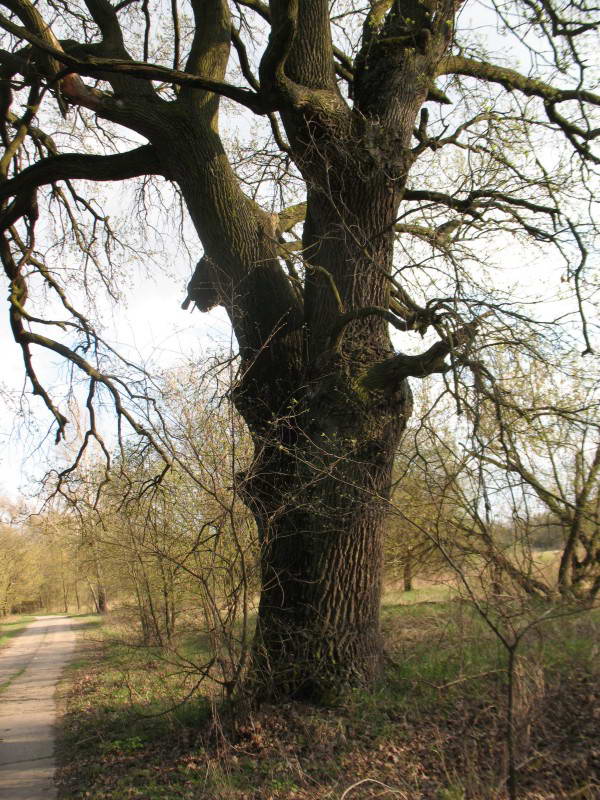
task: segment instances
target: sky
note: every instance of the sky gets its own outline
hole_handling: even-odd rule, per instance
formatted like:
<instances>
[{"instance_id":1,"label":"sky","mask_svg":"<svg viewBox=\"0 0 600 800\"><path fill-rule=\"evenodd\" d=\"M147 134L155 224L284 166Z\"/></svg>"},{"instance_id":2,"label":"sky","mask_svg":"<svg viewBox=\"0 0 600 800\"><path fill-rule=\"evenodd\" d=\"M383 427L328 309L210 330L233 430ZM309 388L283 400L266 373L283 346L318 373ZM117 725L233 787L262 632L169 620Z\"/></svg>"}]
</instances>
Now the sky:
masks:
<instances>
[{"instance_id":1,"label":"sky","mask_svg":"<svg viewBox=\"0 0 600 800\"><path fill-rule=\"evenodd\" d=\"M224 310L219 308L207 313L184 311L180 308L189 274L182 269L179 281L159 273L151 280L138 272L129 291L126 311L105 307L105 323L112 317L108 325L111 344L137 363L155 362L167 368L193 353L199 356L228 347L230 340L230 327ZM0 377L0 385L12 395L9 399L4 392L0 397L0 495L16 501L20 496L35 493L37 480L41 479L46 469L48 458L59 457L65 450L53 444L54 435L44 436L52 421L41 399L31 396L31 388L24 380L24 371L20 350L12 337L6 307L0 314L0 349L3 366ZM50 359L38 350L34 350L34 363L49 384L58 386L64 381L65 366L58 357ZM29 419L18 413L22 388L32 413Z\"/></svg>"}]
</instances>

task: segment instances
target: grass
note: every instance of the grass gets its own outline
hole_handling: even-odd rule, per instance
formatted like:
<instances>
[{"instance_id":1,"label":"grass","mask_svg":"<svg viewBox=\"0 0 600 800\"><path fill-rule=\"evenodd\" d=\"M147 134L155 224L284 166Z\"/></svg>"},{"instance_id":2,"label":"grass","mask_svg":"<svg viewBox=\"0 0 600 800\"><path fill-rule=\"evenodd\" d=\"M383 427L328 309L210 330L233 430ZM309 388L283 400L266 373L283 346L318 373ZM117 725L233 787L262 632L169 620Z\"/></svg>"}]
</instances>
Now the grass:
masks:
<instances>
[{"instance_id":1,"label":"grass","mask_svg":"<svg viewBox=\"0 0 600 800\"><path fill-rule=\"evenodd\" d=\"M7 621L0 621L0 647L1 647L9 643L11 639L17 635L31 622L36 618L33 616L22 616L15 618L8 618Z\"/></svg>"},{"instance_id":2,"label":"grass","mask_svg":"<svg viewBox=\"0 0 600 800\"><path fill-rule=\"evenodd\" d=\"M454 586L448 582L423 581L415 580L413 590L406 592L399 589L388 589L385 593L383 601L383 606L396 605L411 606L420 603L438 603L447 601L453 597L456 593Z\"/></svg>"},{"instance_id":3,"label":"grass","mask_svg":"<svg viewBox=\"0 0 600 800\"><path fill-rule=\"evenodd\" d=\"M102 616L98 614L83 612L85 613L73 614L68 614L69 618L72 622L72 627L76 630L82 631L99 630L103 623Z\"/></svg>"},{"instance_id":4,"label":"grass","mask_svg":"<svg viewBox=\"0 0 600 800\"><path fill-rule=\"evenodd\" d=\"M202 687L183 705L176 704L192 687L193 674L183 674L156 649L135 647L118 639L119 628L89 631L63 685L64 719L59 750L61 800L176 800L338 800L346 790L348 800L374 797L413 800L493 800L505 797L506 653L470 605L456 600L435 603L428 600L409 605L388 601L381 614L388 655L385 675L374 692L356 692L336 709L321 709L296 703L250 710L242 704L226 704ZM516 679L517 700L516 711L522 800L598 799L600 783L594 770L600 726L600 669L598 654L600 611L551 620L533 631L522 646ZM201 663L208 655L201 637L186 642L187 654Z\"/></svg>"}]
</instances>

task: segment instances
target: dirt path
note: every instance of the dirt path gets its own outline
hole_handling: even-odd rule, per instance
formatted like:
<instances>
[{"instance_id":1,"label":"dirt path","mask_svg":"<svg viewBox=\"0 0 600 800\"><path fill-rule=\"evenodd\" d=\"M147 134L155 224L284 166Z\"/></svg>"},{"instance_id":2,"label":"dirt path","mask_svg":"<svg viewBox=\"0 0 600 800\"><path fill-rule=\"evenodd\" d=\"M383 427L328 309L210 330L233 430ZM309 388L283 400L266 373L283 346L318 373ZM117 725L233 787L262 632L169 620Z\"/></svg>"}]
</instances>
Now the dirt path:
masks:
<instances>
[{"instance_id":1,"label":"dirt path","mask_svg":"<svg viewBox=\"0 0 600 800\"><path fill-rule=\"evenodd\" d=\"M72 654L75 638L70 618L63 616L37 618L8 646L0 650L0 686L10 680L9 686L0 692L0 800L52 800L56 795L53 778L55 769L54 756L54 726L56 714L54 691L62 670Z\"/></svg>"}]
</instances>

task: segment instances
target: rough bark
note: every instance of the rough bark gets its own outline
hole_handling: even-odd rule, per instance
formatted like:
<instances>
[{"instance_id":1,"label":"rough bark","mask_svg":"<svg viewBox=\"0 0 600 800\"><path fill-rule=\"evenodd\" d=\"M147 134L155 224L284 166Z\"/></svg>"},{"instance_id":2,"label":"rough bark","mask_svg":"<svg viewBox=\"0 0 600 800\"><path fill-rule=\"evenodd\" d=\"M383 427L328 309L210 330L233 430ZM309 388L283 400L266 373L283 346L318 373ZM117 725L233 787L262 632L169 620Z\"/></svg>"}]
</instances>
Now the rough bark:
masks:
<instances>
[{"instance_id":1,"label":"rough bark","mask_svg":"<svg viewBox=\"0 0 600 800\"><path fill-rule=\"evenodd\" d=\"M255 437L256 456L250 473L240 476L240 488L257 520L261 546L262 589L255 646L253 677L261 694L294 696L312 700L330 698L352 685L367 685L377 673L380 651L378 618L381 586L382 524L395 447L410 410L410 394L405 383L391 396L369 403L352 387L339 358L292 398L286 415L273 420L272 433Z\"/></svg>"}]
</instances>

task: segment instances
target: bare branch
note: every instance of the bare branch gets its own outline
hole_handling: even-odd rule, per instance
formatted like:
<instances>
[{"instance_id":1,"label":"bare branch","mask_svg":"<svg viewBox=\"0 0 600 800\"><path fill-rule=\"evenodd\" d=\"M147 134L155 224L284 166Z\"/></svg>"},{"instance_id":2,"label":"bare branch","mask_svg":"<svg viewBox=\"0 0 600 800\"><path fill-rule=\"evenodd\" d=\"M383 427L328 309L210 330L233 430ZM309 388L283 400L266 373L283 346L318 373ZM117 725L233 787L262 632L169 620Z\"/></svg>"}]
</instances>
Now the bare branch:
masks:
<instances>
[{"instance_id":1,"label":"bare branch","mask_svg":"<svg viewBox=\"0 0 600 800\"><path fill-rule=\"evenodd\" d=\"M94 58L88 57L85 61L60 49L55 38L49 43L29 30L16 25L0 14L0 26L14 35L27 41L43 52L52 56L54 60L66 65L67 69L61 71L53 70L51 77L56 79L65 87L73 77L73 73L91 77L109 73L126 75L134 78L159 81L193 89L203 89L229 98L247 107L258 114L266 114L270 109L265 106L262 98L254 92L220 81L156 65L122 59ZM70 87L65 89L66 94L73 97L75 102L83 103L82 96L89 96L91 107L96 108L97 100L103 96L86 87L77 85L77 90ZM92 105L92 96L95 100Z\"/></svg>"},{"instance_id":2,"label":"bare branch","mask_svg":"<svg viewBox=\"0 0 600 800\"><path fill-rule=\"evenodd\" d=\"M559 89L537 79L527 77L512 69L460 56L453 55L447 57L440 62L437 69L437 75L458 74L500 84L508 91L517 90L528 96L538 97L550 103L559 103L571 100L577 100L598 106L600 102L600 96L584 89Z\"/></svg>"},{"instance_id":3,"label":"bare branch","mask_svg":"<svg viewBox=\"0 0 600 800\"><path fill-rule=\"evenodd\" d=\"M118 181L146 174L162 174L162 168L151 145L145 145L135 150L115 155L61 154L42 159L21 172L14 178L0 184L0 200L15 195L30 194L39 187L59 180L78 179L100 181ZM0 216L0 226L5 229L11 223L8 218L3 216L11 214L10 208Z\"/></svg>"}]
</instances>

